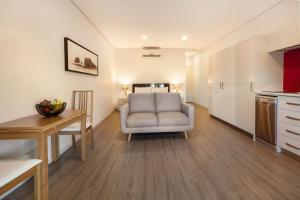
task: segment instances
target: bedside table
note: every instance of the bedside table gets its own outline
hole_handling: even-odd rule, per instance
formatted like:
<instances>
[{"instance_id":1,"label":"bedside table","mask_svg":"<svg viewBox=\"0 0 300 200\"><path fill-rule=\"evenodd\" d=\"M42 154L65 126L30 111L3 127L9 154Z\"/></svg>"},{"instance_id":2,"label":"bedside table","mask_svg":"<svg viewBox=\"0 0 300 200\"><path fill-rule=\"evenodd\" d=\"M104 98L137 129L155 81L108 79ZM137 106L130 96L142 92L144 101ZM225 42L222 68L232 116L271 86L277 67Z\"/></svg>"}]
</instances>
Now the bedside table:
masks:
<instances>
[{"instance_id":1,"label":"bedside table","mask_svg":"<svg viewBox=\"0 0 300 200\"><path fill-rule=\"evenodd\" d=\"M121 106L127 103L128 103L128 97L120 97L122 98L118 98L118 100L117 104L116 109L119 110Z\"/></svg>"}]
</instances>

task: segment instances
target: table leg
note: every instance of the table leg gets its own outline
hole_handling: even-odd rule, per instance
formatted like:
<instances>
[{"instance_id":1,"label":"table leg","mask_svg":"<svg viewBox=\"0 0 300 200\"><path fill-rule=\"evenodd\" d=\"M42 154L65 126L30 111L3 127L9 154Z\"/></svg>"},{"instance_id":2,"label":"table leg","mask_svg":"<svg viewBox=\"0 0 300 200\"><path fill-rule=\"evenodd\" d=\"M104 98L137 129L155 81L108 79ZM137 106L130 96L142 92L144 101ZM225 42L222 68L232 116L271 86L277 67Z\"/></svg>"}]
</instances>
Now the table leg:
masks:
<instances>
[{"instance_id":1,"label":"table leg","mask_svg":"<svg viewBox=\"0 0 300 200\"><path fill-rule=\"evenodd\" d=\"M82 161L86 161L86 115L84 115L86 114L82 115L81 122L81 159Z\"/></svg>"},{"instance_id":2,"label":"table leg","mask_svg":"<svg viewBox=\"0 0 300 200\"><path fill-rule=\"evenodd\" d=\"M53 162L57 161L60 155L59 150L59 137L58 133L54 133L56 134L52 134L51 137L51 150L52 160Z\"/></svg>"},{"instance_id":3,"label":"table leg","mask_svg":"<svg viewBox=\"0 0 300 200\"><path fill-rule=\"evenodd\" d=\"M43 133L39 133L38 139L37 142L37 150L38 158L42 160L40 172L41 176L41 199L43 200L47 200L48 198L48 148L47 143L48 145L47 139L47 135Z\"/></svg>"},{"instance_id":4,"label":"table leg","mask_svg":"<svg viewBox=\"0 0 300 200\"><path fill-rule=\"evenodd\" d=\"M41 170L41 166L40 164L36 167L36 171L34 175L34 199L37 200L41 200L41 173L39 172L41 172L40 168Z\"/></svg>"}]
</instances>

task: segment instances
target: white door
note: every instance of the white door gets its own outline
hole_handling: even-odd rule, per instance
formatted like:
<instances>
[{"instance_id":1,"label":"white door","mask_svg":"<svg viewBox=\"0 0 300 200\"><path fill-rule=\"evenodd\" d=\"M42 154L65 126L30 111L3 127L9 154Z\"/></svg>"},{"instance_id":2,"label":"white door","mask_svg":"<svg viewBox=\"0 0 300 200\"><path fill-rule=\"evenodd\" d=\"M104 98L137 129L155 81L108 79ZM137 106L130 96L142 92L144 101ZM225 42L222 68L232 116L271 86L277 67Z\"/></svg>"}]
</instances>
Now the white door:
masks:
<instances>
[{"instance_id":1,"label":"white door","mask_svg":"<svg viewBox=\"0 0 300 200\"><path fill-rule=\"evenodd\" d=\"M235 123L235 48L228 48L214 55L212 63L213 67L213 77L214 81L213 86L213 110L215 115L225 121L234 125Z\"/></svg>"},{"instance_id":2,"label":"white door","mask_svg":"<svg viewBox=\"0 0 300 200\"><path fill-rule=\"evenodd\" d=\"M191 66L187 66L186 69L186 102L192 102L193 100L193 67Z\"/></svg>"},{"instance_id":3,"label":"white door","mask_svg":"<svg viewBox=\"0 0 300 200\"><path fill-rule=\"evenodd\" d=\"M254 71L257 64L258 66L256 55L256 50L255 46L256 40L248 40L237 45L236 48L236 126L250 133L254 134L255 127L255 100L254 87L255 75Z\"/></svg>"},{"instance_id":4,"label":"white door","mask_svg":"<svg viewBox=\"0 0 300 200\"><path fill-rule=\"evenodd\" d=\"M222 99L221 80L220 70L220 66L218 66L216 60L217 62L218 57L216 53L215 55L210 56L210 66L212 74L212 88L211 86L212 91L212 95L211 100L212 100L211 105L212 107L211 114L215 116L215 117L222 118L222 102L219 100Z\"/></svg>"}]
</instances>

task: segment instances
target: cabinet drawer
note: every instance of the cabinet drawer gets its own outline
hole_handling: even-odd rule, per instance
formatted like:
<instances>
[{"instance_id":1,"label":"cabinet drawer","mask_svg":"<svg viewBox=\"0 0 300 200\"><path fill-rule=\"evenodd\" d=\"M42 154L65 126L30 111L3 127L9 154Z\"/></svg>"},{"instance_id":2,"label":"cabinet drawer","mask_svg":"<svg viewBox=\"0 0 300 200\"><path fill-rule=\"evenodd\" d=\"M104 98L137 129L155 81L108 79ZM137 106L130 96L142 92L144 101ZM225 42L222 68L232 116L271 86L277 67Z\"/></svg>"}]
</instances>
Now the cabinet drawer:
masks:
<instances>
[{"instance_id":1,"label":"cabinet drawer","mask_svg":"<svg viewBox=\"0 0 300 200\"><path fill-rule=\"evenodd\" d=\"M280 122L284 122L292 125L299 126L300 126L300 112L296 111L287 110L283 109L278 109L278 118Z\"/></svg>"},{"instance_id":2,"label":"cabinet drawer","mask_svg":"<svg viewBox=\"0 0 300 200\"><path fill-rule=\"evenodd\" d=\"M285 149L296 154L296 155L300 155L300 142L293 139L287 137L283 135L279 135L279 145L280 147Z\"/></svg>"},{"instance_id":3,"label":"cabinet drawer","mask_svg":"<svg viewBox=\"0 0 300 200\"><path fill-rule=\"evenodd\" d=\"M278 101L279 108L281 108L290 110L299 111L300 113L300 98L294 97L279 97L279 103Z\"/></svg>"},{"instance_id":4,"label":"cabinet drawer","mask_svg":"<svg viewBox=\"0 0 300 200\"><path fill-rule=\"evenodd\" d=\"M300 127L296 126L295 126L281 122L279 122L278 127L278 134L279 134L289 137L289 138L294 139L300 142Z\"/></svg>"}]
</instances>

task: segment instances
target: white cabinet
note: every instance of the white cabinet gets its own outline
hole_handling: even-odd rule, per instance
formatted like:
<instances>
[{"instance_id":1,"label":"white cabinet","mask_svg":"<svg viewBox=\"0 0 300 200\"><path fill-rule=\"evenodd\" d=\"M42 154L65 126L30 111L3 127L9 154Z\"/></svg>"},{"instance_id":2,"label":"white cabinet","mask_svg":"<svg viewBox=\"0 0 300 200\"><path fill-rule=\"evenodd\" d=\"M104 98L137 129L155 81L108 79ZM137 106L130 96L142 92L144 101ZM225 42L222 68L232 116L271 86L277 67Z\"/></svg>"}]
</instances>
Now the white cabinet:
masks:
<instances>
[{"instance_id":1,"label":"white cabinet","mask_svg":"<svg viewBox=\"0 0 300 200\"><path fill-rule=\"evenodd\" d=\"M254 133L254 126L255 111L254 107L255 103L254 87L255 73L255 68L257 65L257 54L255 51L256 47L255 44L255 40L250 40L236 45L236 126L250 133Z\"/></svg>"},{"instance_id":2,"label":"white cabinet","mask_svg":"<svg viewBox=\"0 0 300 200\"><path fill-rule=\"evenodd\" d=\"M234 113L235 107L235 47L229 48L222 51L210 57L211 61L210 63L212 70L212 80L213 84L212 89L212 114L217 117L231 124L235 124L235 111Z\"/></svg>"},{"instance_id":3,"label":"white cabinet","mask_svg":"<svg viewBox=\"0 0 300 200\"><path fill-rule=\"evenodd\" d=\"M288 97L280 96L279 98L278 109L278 114L277 123L278 125L277 130L277 134L278 138L277 142L281 148L283 148L298 155L300 155L300 96L299 98L295 97Z\"/></svg>"},{"instance_id":4,"label":"white cabinet","mask_svg":"<svg viewBox=\"0 0 300 200\"><path fill-rule=\"evenodd\" d=\"M286 48L300 44L300 9L299 1L286 1L277 9L273 11L277 13L274 15L273 19L276 24L273 24L273 30L268 37L268 51L270 52Z\"/></svg>"},{"instance_id":5,"label":"white cabinet","mask_svg":"<svg viewBox=\"0 0 300 200\"><path fill-rule=\"evenodd\" d=\"M240 43L236 45L236 126L250 133L254 134L255 130L255 90L281 90L282 80L282 61L283 55L272 55L267 52L267 38L264 36L257 36L250 39Z\"/></svg>"},{"instance_id":6,"label":"white cabinet","mask_svg":"<svg viewBox=\"0 0 300 200\"><path fill-rule=\"evenodd\" d=\"M255 130L255 90L282 90L282 76L283 72L282 61L283 57L282 53L272 54L272 55L267 52L267 38L264 36L257 36L215 54L210 57L210 64L212 75L213 85L212 90L212 112L211 114L240 128L250 133L254 134Z\"/></svg>"}]
</instances>

